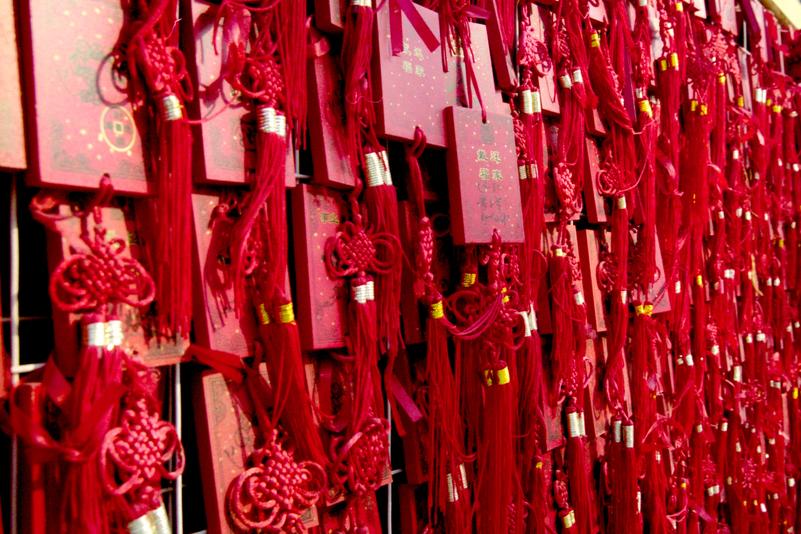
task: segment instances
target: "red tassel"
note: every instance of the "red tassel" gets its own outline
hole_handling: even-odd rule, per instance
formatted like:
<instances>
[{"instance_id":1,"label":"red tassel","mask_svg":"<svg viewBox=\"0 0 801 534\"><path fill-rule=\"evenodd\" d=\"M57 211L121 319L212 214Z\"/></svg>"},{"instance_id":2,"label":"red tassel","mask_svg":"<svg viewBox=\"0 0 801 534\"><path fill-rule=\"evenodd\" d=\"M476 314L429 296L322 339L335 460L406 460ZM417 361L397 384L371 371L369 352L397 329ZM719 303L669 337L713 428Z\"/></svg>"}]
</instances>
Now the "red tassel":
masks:
<instances>
[{"instance_id":1,"label":"red tassel","mask_svg":"<svg viewBox=\"0 0 801 534\"><path fill-rule=\"evenodd\" d=\"M310 460L322 466L327 466L327 457L314 418L312 405L309 396L304 366L292 303L286 299L280 300L273 306L266 303L271 301L262 293L254 302L268 373L272 390L272 418L282 422L296 451L296 456L306 460Z\"/></svg>"},{"instance_id":2,"label":"red tassel","mask_svg":"<svg viewBox=\"0 0 801 534\"><path fill-rule=\"evenodd\" d=\"M268 216L269 222L275 228L267 236L268 249L265 254L272 262L266 274L266 278L259 283L270 291L283 287L286 270L286 246L281 248L281 243L286 241L286 216L281 217L282 207L285 203L284 186L286 157L286 117L270 106L260 106L257 110L258 120L256 172L252 191L243 211L233 228L231 249L232 275L234 284L236 305L238 313L244 313L247 302L245 290L246 275L253 267L253 258L249 254L250 237L267 200L271 200Z\"/></svg>"},{"instance_id":3,"label":"red tassel","mask_svg":"<svg viewBox=\"0 0 801 534\"><path fill-rule=\"evenodd\" d=\"M393 185L386 150L367 152L364 156L366 186L364 196L367 223L374 232L385 233L397 240L399 235L398 210L396 192ZM376 300L378 327L378 336L382 352L397 353L400 343L400 297L401 275L400 262L393 264L386 258L381 255L383 251L377 251L379 261L390 264L391 268L384 272L376 273L377 296Z\"/></svg>"},{"instance_id":4,"label":"red tassel","mask_svg":"<svg viewBox=\"0 0 801 534\"><path fill-rule=\"evenodd\" d=\"M586 434L584 423L584 413L577 410L571 398L571 405L566 408L567 431L568 437L566 448L565 459L568 471L571 500L575 506L577 532L583 534L594 532L595 524L595 508L592 485L593 478L585 444Z\"/></svg>"},{"instance_id":5,"label":"red tassel","mask_svg":"<svg viewBox=\"0 0 801 534\"><path fill-rule=\"evenodd\" d=\"M551 290L551 299L553 307L553 344L551 356L551 369L554 389L551 393L552 400L558 398L560 389L567 387L567 383L574 373L574 359L573 322L571 318L571 313L574 307L572 286L570 278L570 271L569 258L561 247L555 246L549 264L549 274Z\"/></svg>"},{"instance_id":6,"label":"red tassel","mask_svg":"<svg viewBox=\"0 0 801 534\"><path fill-rule=\"evenodd\" d=\"M191 205L191 130L184 118L180 102L176 96L169 94L160 97L159 103L161 116L159 136L159 159L156 178L158 190L156 204L157 235L156 276L158 323L158 331L164 335L185 337L189 335L192 306L192 293L190 284L186 284L186 276L191 270L191 224L192 220Z\"/></svg>"},{"instance_id":7,"label":"red tassel","mask_svg":"<svg viewBox=\"0 0 801 534\"><path fill-rule=\"evenodd\" d=\"M484 406L482 411L481 436L477 453L479 473L477 479L478 492L476 500L479 504L477 516L477 527L479 532L491 532L499 529L508 531L510 523L509 512L516 473L513 439L515 428L513 421L516 412L514 398L516 392L513 384L518 382L509 366L495 355L489 359L494 360L489 369L483 369L484 383Z\"/></svg>"},{"instance_id":8,"label":"red tassel","mask_svg":"<svg viewBox=\"0 0 801 534\"><path fill-rule=\"evenodd\" d=\"M470 496L465 464L467 457L463 448L463 431L460 419L452 416L458 412L458 392L448 358L447 333L442 323L444 312L441 299L434 299L430 306L431 318L428 322L426 368L427 382L429 386L428 439L429 492L428 496L429 522L432 526L442 528L447 532L471 532L471 515Z\"/></svg>"},{"instance_id":9,"label":"red tassel","mask_svg":"<svg viewBox=\"0 0 801 534\"><path fill-rule=\"evenodd\" d=\"M370 2L349 1L345 19L341 57L344 76L344 104L348 150L355 162L364 160L362 153L362 142L363 128L372 129L375 119L370 90L370 73L375 12Z\"/></svg>"}]
</instances>

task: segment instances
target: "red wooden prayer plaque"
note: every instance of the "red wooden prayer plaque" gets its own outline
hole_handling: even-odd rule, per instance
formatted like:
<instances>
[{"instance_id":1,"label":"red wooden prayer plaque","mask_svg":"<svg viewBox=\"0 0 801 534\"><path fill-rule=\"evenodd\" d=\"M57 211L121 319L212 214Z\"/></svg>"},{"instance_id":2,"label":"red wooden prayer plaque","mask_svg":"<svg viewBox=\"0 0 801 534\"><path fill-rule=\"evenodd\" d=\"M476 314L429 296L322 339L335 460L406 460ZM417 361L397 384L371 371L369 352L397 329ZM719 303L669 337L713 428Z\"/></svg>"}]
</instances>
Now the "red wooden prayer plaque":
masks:
<instances>
[{"instance_id":1,"label":"red wooden prayer plaque","mask_svg":"<svg viewBox=\"0 0 801 534\"><path fill-rule=\"evenodd\" d=\"M122 304L119 309L119 318L122 322L123 330L123 349L130 354L138 355L146 365L157 366L173 364L180 362L189 340L158 340L147 335L146 326L143 322L145 310ZM64 312L53 305L53 322L55 337L58 341L54 349L60 368L65 375L71 376L76 369L82 337L80 330L81 314ZM136 226L135 215L131 207L127 205L125 210L114 207L101 208L102 223L107 232L106 239L123 238L127 245L123 255L141 260L143 256ZM87 248L80 239L80 220L76 217L68 217L56 223L59 234L48 232L47 242L48 252L48 262L51 272L65 259L73 254L72 247L79 252L86 252ZM71 214L69 206L61 205L58 212L62 215ZM94 226L89 224L90 236L94 231Z\"/></svg>"},{"instance_id":2,"label":"red wooden prayer plaque","mask_svg":"<svg viewBox=\"0 0 801 534\"><path fill-rule=\"evenodd\" d=\"M14 16L14 2L4 2L0 7L0 92L3 96L3 101L0 107L0 121L4 125L0 132L0 169L24 169L26 165L26 159L23 122L22 99L18 66L17 43Z\"/></svg>"},{"instance_id":3,"label":"red wooden prayer plaque","mask_svg":"<svg viewBox=\"0 0 801 534\"><path fill-rule=\"evenodd\" d=\"M448 182L451 216L451 230L455 244L468 244L489 243L496 229L505 243L520 243L524 240L521 207L512 122L509 116L489 114L484 124L479 110L456 107L448 107L445 112L450 148L448 152Z\"/></svg>"},{"instance_id":4,"label":"red wooden prayer plaque","mask_svg":"<svg viewBox=\"0 0 801 534\"><path fill-rule=\"evenodd\" d=\"M293 242L295 254L295 272L297 320L303 350L316 350L338 348L345 345L342 321L346 311L344 294L346 290L341 279L333 280L329 277L325 265L325 245L328 238L335 235L343 213L343 202L336 194L321 187L301 184L292 191Z\"/></svg>"},{"instance_id":5,"label":"red wooden prayer plaque","mask_svg":"<svg viewBox=\"0 0 801 534\"><path fill-rule=\"evenodd\" d=\"M37 185L92 189L97 187L104 172L110 175L115 193L146 194L151 190L145 175L140 138L126 94L116 89L111 72L111 61L106 59L117 40L123 14L119 2L114 0L66 0L55 3L45 0L19 2L23 44L22 53L24 72L27 143L31 183Z\"/></svg>"},{"instance_id":6,"label":"red wooden prayer plaque","mask_svg":"<svg viewBox=\"0 0 801 534\"><path fill-rule=\"evenodd\" d=\"M201 475L208 530L209 534L233 534L237 531L229 527L226 496L230 483L246 469L246 462L255 445L255 432L250 414L244 413L243 408L248 402L241 403L238 397L247 395L245 388L231 383L219 372L207 371L199 376L193 388L199 460L202 466ZM306 527L318 526L317 507L310 507L301 519Z\"/></svg>"},{"instance_id":7,"label":"red wooden prayer plaque","mask_svg":"<svg viewBox=\"0 0 801 534\"><path fill-rule=\"evenodd\" d=\"M313 171L312 182L330 187L353 188L355 179L351 157L347 150L341 84L342 82L336 59L330 52L313 58L309 63L309 118L308 122L310 145L312 153Z\"/></svg>"},{"instance_id":8,"label":"red wooden prayer plaque","mask_svg":"<svg viewBox=\"0 0 801 534\"><path fill-rule=\"evenodd\" d=\"M217 31L217 43L213 41L215 20L220 6L197 0L182 3L183 46L186 56L188 69L198 93L196 98L187 105L192 119L203 121L193 127L193 177L198 183L241 184L247 181L246 156L252 152L252 144L247 137L252 126L245 121L246 112L233 88L221 78L222 54L226 52L223 43L223 31Z\"/></svg>"}]
</instances>

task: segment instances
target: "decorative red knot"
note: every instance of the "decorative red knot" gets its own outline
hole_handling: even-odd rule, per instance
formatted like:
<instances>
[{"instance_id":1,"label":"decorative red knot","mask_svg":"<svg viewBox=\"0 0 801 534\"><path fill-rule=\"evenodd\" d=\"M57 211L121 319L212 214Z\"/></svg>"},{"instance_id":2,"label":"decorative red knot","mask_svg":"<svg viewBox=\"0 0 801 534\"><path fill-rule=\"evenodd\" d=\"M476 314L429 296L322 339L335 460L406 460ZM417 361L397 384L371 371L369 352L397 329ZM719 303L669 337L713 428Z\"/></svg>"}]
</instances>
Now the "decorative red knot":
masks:
<instances>
[{"instance_id":1,"label":"decorative red knot","mask_svg":"<svg viewBox=\"0 0 801 534\"><path fill-rule=\"evenodd\" d=\"M101 226L96 226L93 238L85 231L81 239L89 251L75 252L58 266L51 277L50 286L50 295L57 307L65 311L72 312L91 310L108 303L124 303L136 307L147 306L154 298L154 282L141 264L134 259L124 256L126 242L120 238L105 240L106 230Z\"/></svg>"},{"instance_id":2,"label":"decorative red knot","mask_svg":"<svg viewBox=\"0 0 801 534\"><path fill-rule=\"evenodd\" d=\"M228 511L233 524L239 531L282 532L303 531L301 515L318 501L326 486L326 474L319 464L310 461L296 462L292 453L286 451L278 440L277 434L274 430L267 444L253 452L247 462L252 466L238 476L230 485L227 496Z\"/></svg>"},{"instance_id":3,"label":"decorative red knot","mask_svg":"<svg viewBox=\"0 0 801 534\"><path fill-rule=\"evenodd\" d=\"M394 269L398 254L398 239L388 233L367 231L359 224L348 221L342 224L336 234L327 240L325 248L325 255L326 265L329 275L333 278L341 278L367 272L382 274L387 273Z\"/></svg>"},{"instance_id":4,"label":"decorative red knot","mask_svg":"<svg viewBox=\"0 0 801 534\"><path fill-rule=\"evenodd\" d=\"M104 438L100 453L100 462L106 488L111 494L120 496L127 495L135 517L156 509L161 505L160 487L161 479L174 480L182 473L184 465L184 455L180 440L173 425L160 419L159 415L149 407L147 399L141 396L127 395L122 413L120 426L110 430ZM166 466L174 457L176 466L171 469Z\"/></svg>"},{"instance_id":5,"label":"decorative red knot","mask_svg":"<svg viewBox=\"0 0 801 534\"><path fill-rule=\"evenodd\" d=\"M553 176L556 192L560 203L561 209L567 218L580 211L581 211L582 204L579 187L574 182L572 173L565 162L561 161L553 167Z\"/></svg>"},{"instance_id":6,"label":"decorative red knot","mask_svg":"<svg viewBox=\"0 0 801 534\"><path fill-rule=\"evenodd\" d=\"M180 49L176 47L167 45L166 39L153 33L144 37L144 46L137 47L137 61L144 74L145 81L153 94L162 96L172 93L179 95L183 100L187 100L189 96L181 84L188 79L185 59Z\"/></svg>"},{"instance_id":7,"label":"decorative red knot","mask_svg":"<svg viewBox=\"0 0 801 534\"><path fill-rule=\"evenodd\" d=\"M519 61L521 66L528 67L536 71L540 77L547 75L552 69L553 65L547 47L543 41L539 40L535 36L535 29L530 25L525 28L521 42L520 56Z\"/></svg>"},{"instance_id":8,"label":"decorative red knot","mask_svg":"<svg viewBox=\"0 0 801 534\"><path fill-rule=\"evenodd\" d=\"M252 53L246 61L245 73L248 85L243 92L258 97L259 101L269 106L279 106L283 104L284 82L282 73L280 67L273 56L265 57L253 57Z\"/></svg>"},{"instance_id":9,"label":"decorative red knot","mask_svg":"<svg viewBox=\"0 0 801 534\"><path fill-rule=\"evenodd\" d=\"M348 486L353 494L362 495L377 490L387 476L387 470L389 466L389 443L388 439L389 429L387 421L383 418L371 417L364 421L360 430L347 440L340 439L332 441L332 448L336 450L334 455L337 460L334 467L342 481L347 481Z\"/></svg>"}]
</instances>

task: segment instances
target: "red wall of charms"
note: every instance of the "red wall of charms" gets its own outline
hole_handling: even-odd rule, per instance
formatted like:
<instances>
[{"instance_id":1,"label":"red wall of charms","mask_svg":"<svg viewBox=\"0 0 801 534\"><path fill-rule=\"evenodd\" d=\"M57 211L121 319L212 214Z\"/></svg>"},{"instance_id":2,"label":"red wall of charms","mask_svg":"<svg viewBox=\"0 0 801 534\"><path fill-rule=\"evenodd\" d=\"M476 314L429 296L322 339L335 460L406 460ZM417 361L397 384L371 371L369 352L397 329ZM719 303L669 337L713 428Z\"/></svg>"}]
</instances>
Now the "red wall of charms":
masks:
<instances>
[{"instance_id":1,"label":"red wall of charms","mask_svg":"<svg viewBox=\"0 0 801 534\"><path fill-rule=\"evenodd\" d=\"M0 332L0 453L3 459L0 532L13 532L436 532L792 532L801 529L797 483L801 477L801 161L799 34L755 0L384 0L227 0L15 1L0 10L0 199L9 208L0 224L3 328Z\"/></svg>"}]
</instances>

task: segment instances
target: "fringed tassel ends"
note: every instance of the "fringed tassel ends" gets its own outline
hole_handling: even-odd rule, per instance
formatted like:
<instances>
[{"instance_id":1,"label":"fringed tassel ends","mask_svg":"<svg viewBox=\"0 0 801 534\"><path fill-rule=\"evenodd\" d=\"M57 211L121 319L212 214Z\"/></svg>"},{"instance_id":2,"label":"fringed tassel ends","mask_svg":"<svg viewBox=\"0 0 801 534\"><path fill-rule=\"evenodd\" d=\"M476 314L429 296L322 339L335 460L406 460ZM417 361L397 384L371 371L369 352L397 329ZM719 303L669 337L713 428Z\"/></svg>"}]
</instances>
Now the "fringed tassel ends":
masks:
<instances>
[{"instance_id":1,"label":"fringed tassel ends","mask_svg":"<svg viewBox=\"0 0 801 534\"><path fill-rule=\"evenodd\" d=\"M184 120L183 108L178 97L172 94L166 94L158 102L160 116L159 151L156 182L158 190L156 205L156 215L158 226L155 261L156 265L157 308L158 314L157 328L160 335L188 337L192 310L192 297L191 284L186 284L186 276L191 270L191 226L192 222L191 203L191 148L192 138L189 124Z\"/></svg>"}]
</instances>

